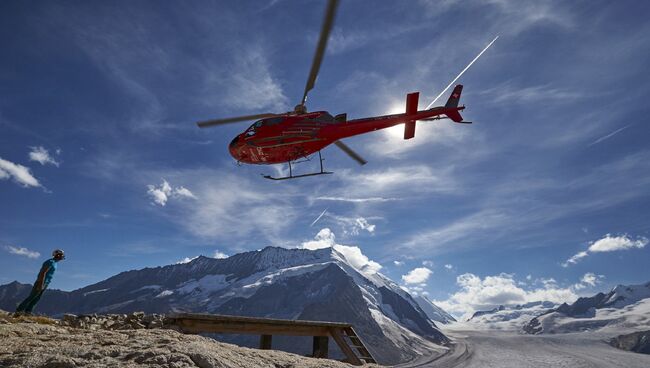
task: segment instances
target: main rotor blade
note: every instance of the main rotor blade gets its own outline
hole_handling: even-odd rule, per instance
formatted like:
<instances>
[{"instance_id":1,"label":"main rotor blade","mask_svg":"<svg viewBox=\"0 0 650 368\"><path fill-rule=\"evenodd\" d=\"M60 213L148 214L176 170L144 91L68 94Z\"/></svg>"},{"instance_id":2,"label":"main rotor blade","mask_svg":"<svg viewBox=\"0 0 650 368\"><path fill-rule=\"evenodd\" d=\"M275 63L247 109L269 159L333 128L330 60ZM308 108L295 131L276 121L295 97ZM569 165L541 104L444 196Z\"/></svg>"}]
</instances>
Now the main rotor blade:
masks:
<instances>
[{"instance_id":1,"label":"main rotor blade","mask_svg":"<svg viewBox=\"0 0 650 368\"><path fill-rule=\"evenodd\" d=\"M499 37L500 36L496 36L474 59L456 76L442 92L437 96L435 98L426 108L425 110L428 110L457 80L463 75L465 71L469 69L474 62L496 41Z\"/></svg>"},{"instance_id":2,"label":"main rotor blade","mask_svg":"<svg viewBox=\"0 0 650 368\"><path fill-rule=\"evenodd\" d=\"M259 114L243 116L221 119L215 119L211 120L203 121L197 123L198 127L203 128L232 123L237 122L250 120L254 120L282 115L283 114L263 113L264 114Z\"/></svg>"},{"instance_id":3,"label":"main rotor blade","mask_svg":"<svg viewBox=\"0 0 650 368\"><path fill-rule=\"evenodd\" d=\"M306 84L304 94L300 105L304 105L306 101L308 92L314 87L325 51L334 20L337 6L338 6L338 0L330 0L327 5L326 12L315 54L313 60L310 73Z\"/></svg>"},{"instance_id":4,"label":"main rotor blade","mask_svg":"<svg viewBox=\"0 0 650 368\"><path fill-rule=\"evenodd\" d=\"M356 161L361 165L364 165L368 162L365 160L358 154L340 140L338 140L333 143L349 156Z\"/></svg>"}]
</instances>

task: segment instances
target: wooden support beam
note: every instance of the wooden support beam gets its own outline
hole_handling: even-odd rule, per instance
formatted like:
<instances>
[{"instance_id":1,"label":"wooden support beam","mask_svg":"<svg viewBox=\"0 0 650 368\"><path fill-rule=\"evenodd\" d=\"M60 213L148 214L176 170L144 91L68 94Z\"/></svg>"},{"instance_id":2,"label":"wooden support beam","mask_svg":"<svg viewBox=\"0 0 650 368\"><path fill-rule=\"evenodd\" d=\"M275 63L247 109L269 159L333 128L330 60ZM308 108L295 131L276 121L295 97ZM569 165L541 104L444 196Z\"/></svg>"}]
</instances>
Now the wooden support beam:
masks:
<instances>
[{"instance_id":1,"label":"wooden support beam","mask_svg":"<svg viewBox=\"0 0 650 368\"><path fill-rule=\"evenodd\" d=\"M265 350L271 350L272 348L272 335L261 335L260 338L260 349Z\"/></svg>"},{"instance_id":2,"label":"wooden support beam","mask_svg":"<svg viewBox=\"0 0 650 368\"><path fill-rule=\"evenodd\" d=\"M344 339L342 335L342 332L340 328L330 328L330 334L341 350L345 355L349 363L355 365L361 365L363 364L348 344Z\"/></svg>"},{"instance_id":3,"label":"wooden support beam","mask_svg":"<svg viewBox=\"0 0 650 368\"><path fill-rule=\"evenodd\" d=\"M328 336L313 336L313 358L328 358L328 346L329 340Z\"/></svg>"}]
</instances>

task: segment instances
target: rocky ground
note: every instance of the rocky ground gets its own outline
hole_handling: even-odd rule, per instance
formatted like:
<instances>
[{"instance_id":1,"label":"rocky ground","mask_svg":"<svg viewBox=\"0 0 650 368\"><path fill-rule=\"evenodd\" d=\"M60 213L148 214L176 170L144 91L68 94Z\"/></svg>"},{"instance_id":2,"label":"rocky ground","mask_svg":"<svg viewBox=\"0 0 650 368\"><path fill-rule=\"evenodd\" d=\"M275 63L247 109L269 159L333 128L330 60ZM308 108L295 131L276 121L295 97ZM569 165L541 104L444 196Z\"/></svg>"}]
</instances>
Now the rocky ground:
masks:
<instances>
[{"instance_id":1,"label":"rocky ground","mask_svg":"<svg viewBox=\"0 0 650 368\"><path fill-rule=\"evenodd\" d=\"M620 349L636 352L637 353L650 354L650 330L646 331L641 331L628 334L621 335L611 340L611 345Z\"/></svg>"},{"instance_id":2,"label":"rocky ground","mask_svg":"<svg viewBox=\"0 0 650 368\"><path fill-rule=\"evenodd\" d=\"M193 367L207 368L294 367L352 367L344 363L326 359L315 359L273 350L261 350L245 348L223 343L201 336L183 334L170 329L161 328L165 318L161 316L139 314L102 316L66 316L61 321L44 317L24 317L14 318L6 312L0 312L0 367L60 368L85 367Z\"/></svg>"}]
</instances>

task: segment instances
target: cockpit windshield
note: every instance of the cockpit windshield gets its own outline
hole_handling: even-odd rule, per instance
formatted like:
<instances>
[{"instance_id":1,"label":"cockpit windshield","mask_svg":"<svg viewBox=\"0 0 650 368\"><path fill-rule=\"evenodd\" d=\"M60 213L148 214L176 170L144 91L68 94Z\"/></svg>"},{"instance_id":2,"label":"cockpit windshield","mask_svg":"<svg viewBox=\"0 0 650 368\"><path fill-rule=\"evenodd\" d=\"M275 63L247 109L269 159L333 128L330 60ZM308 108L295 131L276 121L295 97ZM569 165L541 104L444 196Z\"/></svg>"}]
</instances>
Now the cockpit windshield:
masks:
<instances>
[{"instance_id":1,"label":"cockpit windshield","mask_svg":"<svg viewBox=\"0 0 650 368\"><path fill-rule=\"evenodd\" d=\"M273 117L275 118L270 118L259 120L254 123L250 126L246 132L246 136L251 136L255 135L256 130L261 127L264 126L270 126L278 124L284 121L284 117Z\"/></svg>"}]
</instances>

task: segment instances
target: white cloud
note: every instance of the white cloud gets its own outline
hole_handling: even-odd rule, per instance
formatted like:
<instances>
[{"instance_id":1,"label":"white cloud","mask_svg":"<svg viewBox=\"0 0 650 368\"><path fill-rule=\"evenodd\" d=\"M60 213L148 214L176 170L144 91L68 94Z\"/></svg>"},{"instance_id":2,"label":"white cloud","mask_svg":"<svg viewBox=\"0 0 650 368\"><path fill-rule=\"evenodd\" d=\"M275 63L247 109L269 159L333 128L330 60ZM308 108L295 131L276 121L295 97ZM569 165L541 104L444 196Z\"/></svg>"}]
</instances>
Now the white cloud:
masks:
<instances>
[{"instance_id":1,"label":"white cloud","mask_svg":"<svg viewBox=\"0 0 650 368\"><path fill-rule=\"evenodd\" d=\"M197 199L197 197L188 189L182 186L181 187L175 188L174 191L174 195L176 195L180 197L184 197L188 198Z\"/></svg>"},{"instance_id":2,"label":"white cloud","mask_svg":"<svg viewBox=\"0 0 650 368\"><path fill-rule=\"evenodd\" d=\"M30 161L34 161L38 162L42 165L50 164L59 167L60 163L50 156L48 150L41 146L36 147L31 147L31 151L29 153L29 157ZM57 154L59 154L61 150L57 150Z\"/></svg>"},{"instance_id":3,"label":"white cloud","mask_svg":"<svg viewBox=\"0 0 650 368\"><path fill-rule=\"evenodd\" d=\"M394 265L400 267L398 266L403 266L404 264L404 262L403 261L399 261L395 260L394 262L393 260Z\"/></svg>"},{"instance_id":4,"label":"white cloud","mask_svg":"<svg viewBox=\"0 0 650 368\"><path fill-rule=\"evenodd\" d=\"M348 217L344 216L335 215L330 212L329 217L337 222L343 229L343 235L349 235L356 236L362 231L366 231L371 234L373 234L376 228L376 225L369 222L369 219L359 216Z\"/></svg>"},{"instance_id":5,"label":"white cloud","mask_svg":"<svg viewBox=\"0 0 650 368\"><path fill-rule=\"evenodd\" d=\"M37 179L32 175L29 168L0 158L0 180L12 178L16 182L21 185L25 187L41 187L41 185Z\"/></svg>"},{"instance_id":6,"label":"white cloud","mask_svg":"<svg viewBox=\"0 0 650 368\"><path fill-rule=\"evenodd\" d=\"M36 251L32 251L24 247L16 247L8 245L4 247L6 251L7 251L12 254L17 255L24 256L30 258L38 258L40 257L40 253Z\"/></svg>"},{"instance_id":7,"label":"white cloud","mask_svg":"<svg viewBox=\"0 0 650 368\"><path fill-rule=\"evenodd\" d=\"M178 261L174 264L185 264L190 262L195 259L199 257L200 256L196 256L192 257L185 257L185 258Z\"/></svg>"},{"instance_id":8,"label":"white cloud","mask_svg":"<svg viewBox=\"0 0 650 368\"><path fill-rule=\"evenodd\" d=\"M598 277L593 273L586 273L581 280L582 283L592 286L595 286L598 281Z\"/></svg>"},{"instance_id":9,"label":"white cloud","mask_svg":"<svg viewBox=\"0 0 650 368\"><path fill-rule=\"evenodd\" d=\"M378 263L370 260L367 256L363 255L360 248L355 246L351 246L336 244L335 235L329 228L322 228L313 240L302 243L302 248L313 250L332 247L337 251L345 256L346 260L355 268L363 272L376 273L383 267Z\"/></svg>"},{"instance_id":10,"label":"white cloud","mask_svg":"<svg viewBox=\"0 0 650 368\"><path fill-rule=\"evenodd\" d=\"M455 314L467 316L478 310L488 310L500 305L510 305L536 301L549 301L557 303L574 301L577 297L573 287L562 288L558 286L554 279L542 279L543 287L530 290L526 290L518 285L512 274L502 273L498 275L488 276L482 279L478 276L470 273L466 273L457 277L456 283L461 288L446 300L433 302L442 308Z\"/></svg>"},{"instance_id":11,"label":"white cloud","mask_svg":"<svg viewBox=\"0 0 650 368\"><path fill-rule=\"evenodd\" d=\"M218 250L217 249L214 253L212 258L220 259L224 259L229 257L228 255Z\"/></svg>"},{"instance_id":12,"label":"white cloud","mask_svg":"<svg viewBox=\"0 0 650 368\"><path fill-rule=\"evenodd\" d=\"M588 256L588 252L584 251L582 251L578 253L569 258L567 261L562 264L563 267L567 267L571 264L575 264L581 259L587 256Z\"/></svg>"},{"instance_id":13,"label":"white cloud","mask_svg":"<svg viewBox=\"0 0 650 368\"><path fill-rule=\"evenodd\" d=\"M593 287L600 283L601 281L604 277L604 275L597 275L594 273L589 272L589 273L584 274L580 281L574 285L574 289L576 290L580 290L584 289L588 287Z\"/></svg>"},{"instance_id":14,"label":"white cloud","mask_svg":"<svg viewBox=\"0 0 650 368\"><path fill-rule=\"evenodd\" d=\"M197 197L188 189L182 186L176 188L172 188L170 184L164 179L161 186L147 185L148 190L147 192L152 198L154 202L161 206L165 206L170 198L188 198L197 199Z\"/></svg>"},{"instance_id":15,"label":"white cloud","mask_svg":"<svg viewBox=\"0 0 650 368\"><path fill-rule=\"evenodd\" d=\"M444 266L447 270L451 270L453 269L453 265L449 264L445 264Z\"/></svg>"},{"instance_id":16,"label":"white cloud","mask_svg":"<svg viewBox=\"0 0 650 368\"><path fill-rule=\"evenodd\" d=\"M434 263L433 262L429 260L426 260L422 262L422 265L428 267L433 267L434 265Z\"/></svg>"},{"instance_id":17,"label":"white cloud","mask_svg":"<svg viewBox=\"0 0 650 368\"><path fill-rule=\"evenodd\" d=\"M640 237L636 240L632 239L626 235L618 236L612 236L608 233L606 236L592 243L589 248L589 252L606 252L636 248L641 248L645 247L648 243L648 238Z\"/></svg>"},{"instance_id":18,"label":"white cloud","mask_svg":"<svg viewBox=\"0 0 650 368\"><path fill-rule=\"evenodd\" d=\"M420 267L412 270L407 274L402 276L402 281L408 284L420 284L425 283L433 272L429 268L425 267Z\"/></svg>"},{"instance_id":19,"label":"white cloud","mask_svg":"<svg viewBox=\"0 0 650 368\"><path fill-rule=\"evenodd\" d=\"M373 233L375 230L376 225L372 224L369 223L366 219L362 217L359 217L355 219L355 229L364 230L368 231L369 233Z\"/></svg>"},{"instance_id":20,"label":"white cloud","mask_svg":"<svg viewBox=\"0 0 650 368\"><path fill-rule=\"evenodd\" d=\"M218 250L216 250L213 255L212 258L219 259L224 259L229 257L228 255ZM198 258L200 256L196 256L192 257L186 257L176 262L175 264L185 264L190 262Z\"/></svg>"},{"instance_id":21,"label":"white cloud","mask_svg":"<svg viewBox=\"0 0 650 368\"><path fill-rule=\"evenodd\" d=\"M648 238L643 237L639 237L635 240L627 235L615 236L608 234L602 238L590 243L588 250L579 252L562 264L563 267L567 267L572 264L576 264L581 259L587 257L590 253L607 252L632 249L645 247L649 242Z\"/></svg>"}]
</instances>

